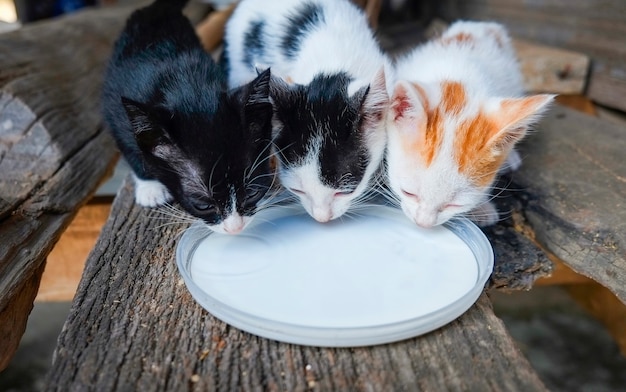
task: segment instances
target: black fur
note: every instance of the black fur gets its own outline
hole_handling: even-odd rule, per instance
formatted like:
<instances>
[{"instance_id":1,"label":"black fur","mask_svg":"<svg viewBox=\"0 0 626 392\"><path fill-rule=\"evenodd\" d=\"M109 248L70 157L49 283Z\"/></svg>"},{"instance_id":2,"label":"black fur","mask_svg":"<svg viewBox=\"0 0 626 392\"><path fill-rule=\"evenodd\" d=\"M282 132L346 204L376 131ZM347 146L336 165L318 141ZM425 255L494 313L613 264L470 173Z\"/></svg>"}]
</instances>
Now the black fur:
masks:
<instances>
[{"instance_id":1,"label":"black fur","mask_svg":"<svg viewBox=\"0 0 626 392\"><path fill-rule=\"evenodd\" d=\"M279 150L282 163L288 168L301 165L311 148L311 141L317 139L321 140L319 159L319 166L321 170L321 181L329 187L349 191L354 190L361 181L371 157L365 146L360 129L365 116L363 112L363 104L369 88L363 88L350 97L347 91L351 79L344 73L331 75L318 75L308 86L296 85L290 86L275 80L272 96L275 102L275 115L280 125L276 139L276 145Z\"/></svg>"},{"instance_id":2,"label":"black fur","mask_svg":"<svg viewBox=\"0 0 626 392\"><path fill-rule=\"evenodd\" d=\"M318 5L308 3L304 3L301 9L294 15L289 18L289 22L285 35L282 40L281 45L284 55L288 58L294 58L299 51L301 43L307 32L311 30L318 25L324 22L324 18L323 9Z\"/></svg>"},{"instance_id":3,"label":"black fur","mask_svg":"<svg viewBox=\"0 0 626 392\"><path fill-rule=\"evenodd\" d=\"M265 23L262 21L259 21L251 23L250 28L244 35L244 45L246 53L244 57L244 64L253 64L254 58L263 56L264 48L264 33Z\"/></svg>"},{"instance_id":4,"label":"black fur","mask_svg":"<svg viewBox=\"0 0 626 392\"><path fill-rule=\"evenodd\" d=\"M124 156L140 179L155 179L165 185L173 197L186 211L212 225L219 223L235 210L241 215L253 215L258 203L272 183L269 164L272 108L269 98L269 70L261 74L252 82L234 90L226 91L226 75L204 50L191 24L181 11L186 1L157 0L152 5L134 12L116 43L105 76L102 99L104 118ZM232 193L236 194L236 206L231 203Z\"/></svg>"}]
</instances>

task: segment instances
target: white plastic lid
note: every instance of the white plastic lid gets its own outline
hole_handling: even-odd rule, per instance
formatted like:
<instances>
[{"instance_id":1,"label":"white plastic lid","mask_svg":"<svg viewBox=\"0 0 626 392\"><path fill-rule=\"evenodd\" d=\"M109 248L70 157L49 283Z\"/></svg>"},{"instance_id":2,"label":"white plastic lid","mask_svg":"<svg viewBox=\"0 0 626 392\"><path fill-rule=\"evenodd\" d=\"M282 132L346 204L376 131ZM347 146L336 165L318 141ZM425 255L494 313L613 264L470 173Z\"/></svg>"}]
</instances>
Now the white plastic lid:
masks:
<instances>
[{"instance_id":1,"label":"white plastic lid","mask_svg":"<svg viewBox=\"0 0 626 392\"><path fill-rule=\"evenodd\" d=\"M421 229L408 220L401 211L385 206L372 207L353 216L323 224L316 222L300 208L295 206L268 209L260 212L244 233L234 236L212 233L201 224L194 225L185 232L178 245L176 254L178 267L190 292L197 302L217 318L247 332L279 341L305 345L342 347L381 344L413 337L436 329L460 316L478 299L493 268L493 252L484 234L469 220L459 219L433 229Z\"/></svg>"}]
</instances>

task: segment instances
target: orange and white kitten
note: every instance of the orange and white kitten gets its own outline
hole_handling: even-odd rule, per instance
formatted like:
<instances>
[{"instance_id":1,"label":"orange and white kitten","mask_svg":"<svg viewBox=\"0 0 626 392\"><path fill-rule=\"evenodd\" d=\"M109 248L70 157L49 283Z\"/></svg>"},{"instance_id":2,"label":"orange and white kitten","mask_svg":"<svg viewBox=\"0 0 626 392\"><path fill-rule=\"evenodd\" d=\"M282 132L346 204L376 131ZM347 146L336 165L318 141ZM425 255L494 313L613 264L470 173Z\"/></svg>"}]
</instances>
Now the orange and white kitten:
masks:
<instances>
[{"instance_id":1,"label":"orange and white kitten","mask_svg":"<svg viewBox=\"0 0 626 392\"><path fill-rule=\"evenodd\" d=\"M513 150L514 144L524 137L530 124L548 107L554 95L523 96L522 77L510 39L502 25L489 22L471 22L462 21L454 23L442 36L415 49L396 63L396 80L387 119L388 138L387 151L388 185L399 200L404 213L419 226L430 227L441 224L459 214L465 214L483 226L498 221L498 213L488 198L497 172L508 167L515 170L521 163L520 156Z\"/></svg>"}]
</instances>

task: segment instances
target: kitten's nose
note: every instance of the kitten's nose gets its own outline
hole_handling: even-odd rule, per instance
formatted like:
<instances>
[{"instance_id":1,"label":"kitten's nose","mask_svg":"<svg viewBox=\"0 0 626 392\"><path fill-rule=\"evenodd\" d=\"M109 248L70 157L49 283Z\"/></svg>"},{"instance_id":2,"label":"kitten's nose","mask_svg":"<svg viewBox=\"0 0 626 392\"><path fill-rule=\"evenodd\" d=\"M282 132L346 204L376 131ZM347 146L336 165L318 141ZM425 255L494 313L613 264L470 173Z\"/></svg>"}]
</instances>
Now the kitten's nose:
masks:
<instances>
[{"instance_id":1,"label":"kitten's nose","mask_svg":"<svg viewBox=\"0 0 626 392\"><path fill-rule=\"evenodd\" d=\"M436 217L428 216L415 216L414 219L415 223L419 226L426 229L430 228L434 226L436 222Z\"/></svg>"},{"instance_id":2,"label":"kitten's nose","mask_svg":"<svg viewBox=\"0 0 626 392\"><path fill-rule=\"evenodd\" d=\"M332 213L330 209L326 208L324 208L314 207L312 216L313 215L314 219L321 223L325 223L331 220L332 218Z\"/></svg>"},{"instance_id":3,"label":"kitten's nose","mask_svg":"<svg viewBox=\"0 0 626 392\"><path fill-rule=\"evenodd\" d=\"M240 216L232 216L224 220L224 231L229 234L236 234L240 233L243 229L245 225L243 218Z\"/></svg>"}]
</instances>

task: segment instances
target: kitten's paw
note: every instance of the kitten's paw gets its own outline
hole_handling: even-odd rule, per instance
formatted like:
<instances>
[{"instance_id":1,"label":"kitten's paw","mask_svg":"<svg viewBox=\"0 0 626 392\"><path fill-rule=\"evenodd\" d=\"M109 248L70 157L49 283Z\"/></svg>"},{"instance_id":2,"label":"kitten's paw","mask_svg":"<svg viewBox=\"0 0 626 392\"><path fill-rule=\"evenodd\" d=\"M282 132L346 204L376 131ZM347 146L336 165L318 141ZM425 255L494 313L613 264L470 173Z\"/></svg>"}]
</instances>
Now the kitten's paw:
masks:
<instances>
[{"instance_id":1,"label":"kitten's paw","mask_svg":"<svg viewBox=\"0 0 626 392\"><path fill-rule=\"evenodd\" d=\"M518 152L514 148L508 155L504 165L499 170L500 174L505 173L512 172L516 170L520 167L522 163L522 159Z\"/></svg>"},{"instance_id":2,"label":"kitten's paw","mask_svg":"<svg viewBox=\"0 0 626 392\"><path fill-rule=\"evenodd\" d=\"M473 210L468 213L468 217L477 224L482 227L492 225L498 222L499 218L498 212L492 202L488 202L480 205Z\"/></svg>"},{"instance_id":3,"label":"kitten's paw","mask_svg":"<svg viewBox=\"0 0 626 392\"><path fill-rule=\"evenodd\" d=\"M145 207L155 207L163 204L171 200L171 196L165 186L158 181L154 180L142 180L135 177L135 199L138 204Z\"/></svg>"}]
</instances>

